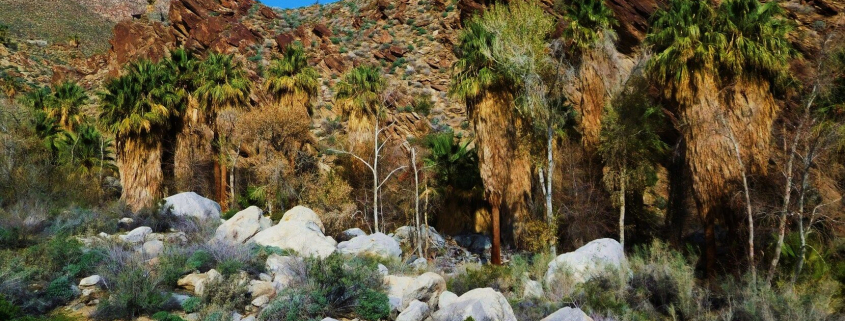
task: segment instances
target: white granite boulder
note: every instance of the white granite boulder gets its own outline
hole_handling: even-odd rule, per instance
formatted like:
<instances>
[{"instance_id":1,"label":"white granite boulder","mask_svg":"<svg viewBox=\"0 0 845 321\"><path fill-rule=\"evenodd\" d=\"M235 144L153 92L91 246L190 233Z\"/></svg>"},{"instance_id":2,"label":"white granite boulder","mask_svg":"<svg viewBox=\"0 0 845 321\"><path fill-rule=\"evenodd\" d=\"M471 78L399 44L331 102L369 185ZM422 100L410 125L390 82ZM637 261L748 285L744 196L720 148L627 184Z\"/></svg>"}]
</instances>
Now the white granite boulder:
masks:
<instances>
[{"instance_id":1,"label":"white granite boulder","mask_svg":"<svg viewBox=\"0 0 845 321\"><path fill-rule=\"evenodd\" d=\"M217 242L240 243L245 243L257 233L272 226L272 221L263 215L263 211L256 206L252 206L239 212L218 227L212 241Z\"/></svg>"},{"instance_id":2,"label":"white granite boulder","mask_svg":"<svg viewBox=\"0 0 845 321\"><path fill-rule=\"evenodd\" d=\"M365 235L356 237L348 241L341 242L337 248L342 254L357 255L370 255L385 258L397 257L401 256L402 252L400 244L393 238L381 233L375 233L371 235Z\"/></svg>"},{"instance_id":3,"label":"white granite boulder","mask_svg":"<svg viewBox=\"0 0 845 321\"><path fill-rule=\"evenodd\" d=\"M602 272L608 268L621 269L627 269L628 265L623 249L620 243L612 239L605 238L592 241L574 251L563 254L557 257L549 263L545 278L546 285L551 289L563 281L559 278L566 276L574 283L581 283L585 282L597 274Z\"/></svg>"},{"instance_id":4,"label":"white granite boulder","mask_svg":"<svg viewBox=\"0 0 845 321\"><path fill-rule=\"evenodd\" d=\"M423 321L429 316L431 309L428 304L422 302L417 300L414 300L409 304L407 308L400 313L394 321Z\"/></svg>"},{"instance_id":5,"label":"white granite boulder","mask_svg":"<svg viewBox=\"0 0 845 321\"><path fill-rule=\"evenodd\" d=\"M250 241L260 245L269 246L273 246L283 249L292 250L305 257L313 256L321 258L325 258L335 252L337 244L333 238L324 235L321 222L314 212L302 206L298 206L284 214L283 219L276 225L263 230L254 235Z\"/></svg>"},{"instance_id":6,"label":"white granite boulder","mask_svg":"<svg viewBox=\"0 0 845 321\"><path fill-rule=\"evenodd\" d=\"M541 321L592 321L594 320L590 317L579 308L575 308L565 307L542 319Z\"/></svg>"},{"instance_id":7,"label":"white granite boulder","mask_svg":"<svg viewBox=\"0 0 845 321\"><path fill-rule=\"evenodd\" d=\"M127 243L134 244L139 244L143 243L148 235L152 233L152 229L150 227L142 226L131 231L124 235L120 235L119 238L123 241Z\"/></svg>"},{"instance_id":8,"label":"white granite boulder","mask_svg":"<svg viewBox=\"0 0 845 321\"><path fill-rule=\"evenodd\" d=\"M470 291L457 298L451 303L443 307L432 315L433 321L463 321L470 317L478 321L517 321L513 311L506 298L500 293L490 288L479 288Z\"/></svg>"},{"instance_id":9,"label":"white granite boulder","mask_svg":"<svg viewBox=\"0 0 845 321\"><path fill-rule=\"evenodd\" d=\"M396 276L389 275L383 279L387 289L387 294L392 308L398 311L402 311L406 309L410 303L416 300L426 303L432 310L437 306L439 297L446 289L446 283L442 276L436 273L429 272L416 277Z\"/></svg>"},{"instance_id":10,"label":"white granite boulder","mask_svg":"<svg viewBox=\"0 0 845 321\"><path fill-rule=\"evenodd\" d=\"M173 215L181 217L195 217L201 219L208 219L219 220L221 216L221 207L217 202L201 196L193 192L185 192L170 196L164 199L165 203L161 210L165 212L169 211Z\"/></svg>"},{"instance_id":11,"label":"white granite boulder","mask_svg":"<svg viewBox=\"0 0 845 321\"><path fill-rule=\"evenodd\" d=\"M325 230L322 222L318 215L312 210L306 207L302 206L297 206L284 213L280 223L283 222L297 221L302 222L312 222L319 226L321 232L325 232Z\"/></svg>"}]
</instances>

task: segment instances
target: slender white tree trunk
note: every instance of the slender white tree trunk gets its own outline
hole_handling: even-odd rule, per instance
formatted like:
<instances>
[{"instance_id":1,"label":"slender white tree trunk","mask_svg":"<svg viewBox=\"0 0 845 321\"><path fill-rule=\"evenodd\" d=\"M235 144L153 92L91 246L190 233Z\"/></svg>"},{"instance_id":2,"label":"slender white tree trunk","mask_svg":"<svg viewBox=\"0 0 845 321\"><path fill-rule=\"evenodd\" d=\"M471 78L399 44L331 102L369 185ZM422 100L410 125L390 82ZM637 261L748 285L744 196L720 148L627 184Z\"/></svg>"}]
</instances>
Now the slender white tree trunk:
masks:
<instances>
[{"instance_id":1,"label":"slender white tree trunk","mask_svg":"<svg viewBox=\"0 0 845 321\"><path fill-rule=\"evenodd\" d=\"M375 121L374 140L374 156L373 165L371 169L373 174L373 206L374 224L375 232L379 233L380 230L379 225L378 193L379 193L378 167L379 149L378 140L379 130L378 118L377 116Z\"/></svg>"},{"instance_id":2,"label":"slender white tree trunk","mask_svg":"<svg viewBox=\"0 0 845 321\"><path fill-rule=\"evenodd\" d=\"M723 116L719 115L721 122L727 131L728 137L732 143L739 167L743 185L746 207L746 211L749 231L748 244L748 252L749 266L751 271L753 286L756 287L757 277L754 253L754 224L752 206L751 204L746 172L742 158L739 145L735 137L732 129L726 123Z\"/></svg>"},{"instance_id":3,"label":"slender white tree trunk","mask_svg":"<svg viewBox=\"0 0 845 321\"><path fill-rule=\"evenodd\" d=\"M419 177L416 162L416 153L414 148L410 148L411 154L412 168L414 172L415 188L414 192L415 200L415 229L417 240L416 245L419 257L423 257L422 245L423 241L422 238L422 234L420 222L419 193Z\"/></svg>"},{"instance_id":4,"label":"slender white tree trunk","mask_svg":"<svg viewBox=\"0 0 845 321\"><path fill-rule=\"evenodd\" d=\"M626 202L625 198L626 190L626 184L627 176L626 170L623 165L621 170L620 185L620 194L619 199L620 203L619 226L620 239L620 243L623 249L625 244L625 222Z\"/></svg>"}]
</instances>

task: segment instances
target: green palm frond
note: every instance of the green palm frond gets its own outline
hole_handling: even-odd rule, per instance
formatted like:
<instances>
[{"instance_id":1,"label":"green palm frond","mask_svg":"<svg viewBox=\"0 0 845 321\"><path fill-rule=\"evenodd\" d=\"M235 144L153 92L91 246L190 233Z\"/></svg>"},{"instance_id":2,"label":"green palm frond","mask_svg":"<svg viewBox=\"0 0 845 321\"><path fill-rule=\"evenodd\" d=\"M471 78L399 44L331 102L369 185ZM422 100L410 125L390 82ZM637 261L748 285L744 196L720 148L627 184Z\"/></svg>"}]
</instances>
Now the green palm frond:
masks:
<instances>
[{"instance_id":1,"label":"green palm frond","mask_svg":"<svg viewBox=\"0 0 845 321\"><path fill-rule=\"evenodd\" d=\"M107 82L105 86L105 91L101 93L101 120L107 128L118 136L135 135L144 135L163 130L169 127L171 117L178 116L183 105L184 98L174 86L175 76L164 64L156 64L144 59L128 66L126 75Z\"/></svg>"},{"instance_id":2,"label":"green palm frond","mask_svg":"<svg viewBox=\"0 0 845 321\"><path fill-rule=\"evenodd\" d=\"M562 38L570 44L575 49L581 51L590 49L601 42L602 38L612 32L611 27L618 23L614 17L613 11L605 4L603 0L574 0L570 1L558 1L556 5L557 9L562 12L566 22L566 27L563 31Z\"/></svg>"},{"instance_id":3,"label":"green palm frond","mask_svg":"<svg viewBox=\"0 0 845 321\"><path fill-rule=\"evenodd\" d=\"M335 98L338 102L344 115L357 114L366 114L378 116L381 112L380 94L385 88L385 83L378 68L371 66L359 66L347 73L337 85Z\"/></svg>"},{"instance_id":4,"label":"green palm frond","mask_svg":"<svg viewBox=\"0 0 845 321\"><path fill-rule=\"evenodd\" d=\"M651 33L646 37L646 41L653 45L654 55L648 67L653 79L664 88L666 96L683 103L689 102L700 86L705 74L717 75L726 80L742 77L755 77L759 79L772 79L776 86L785 85L789 79L787 60L796 54L785 37L790 28L781 17L782 12L774 2L764 5L756 0L726 0L719 8L715 8L706 1L671 0L665 9L654 13Z\"/></svg>"},{"instance_id":5,"label":"green palm frond","mask_svg":"<svg viewBox=\"0 0 845 321\"><path fill-rule=\"evenodd\" d=\"M268 77L265 83L265 89L277 99L288 94L293 94L304 93L310 98L316 96L319 92L319 75L315 68L309 66L307 60L307 56L300 44L295 44L287 47L282 59L273 60L268 71Z\"/></svg>"},{"instance_id":6,"label":"green palm frond","mask_svg":"<svg viewBox=\"0 0 845 321\"><path fill-rule=\"evenodd\" d=\"M214 53L199 64L199 76L197 80L195 95L198 99L202 108L214 115L222 109L230 107L238 107L248 105L251 88L251 84L240 61L236 61L232 55L218 54Z\"/></svg>"}]
</instances>

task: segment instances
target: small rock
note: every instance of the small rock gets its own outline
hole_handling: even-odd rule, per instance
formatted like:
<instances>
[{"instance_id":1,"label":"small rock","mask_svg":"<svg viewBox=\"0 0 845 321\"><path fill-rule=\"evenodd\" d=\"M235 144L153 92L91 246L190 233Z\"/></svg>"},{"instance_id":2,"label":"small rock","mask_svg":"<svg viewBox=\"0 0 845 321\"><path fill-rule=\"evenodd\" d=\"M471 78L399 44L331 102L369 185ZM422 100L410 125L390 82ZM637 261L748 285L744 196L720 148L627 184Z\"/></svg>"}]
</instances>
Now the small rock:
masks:
<instances>
[{"instance_id":1,"label":"small rock","mask_svg":"<svg viewBox=\"0 0 845 321\"><path fill-rule=\"evenodd\" d=\"M527 279L524 280L524 284L523 299L534 298L540 298L544 296L544 291L541 283L537 281Z\"/></svg>"},{"instance_id":2,"label":"small rock","mask_svg":"<svg viewBox=\"0 0 845 321\"><path fill-rule=\"evenodd\" d=\"M218 227L212 241L213 242L245 243L257 233L272 226L272 221L263 215L263 211L256 206L252 206L239 212Z\"/></svg>"},{"instance_id":3,"label":"small rock","mask_svg":"<svg viewBox=\"0 0 845 321\"><path fill-rule=\"evenodd\" d=\"M550 262L545 277L546 285L550 288L554 288L564 281L559 279L565 274L576 284L585 282L591 278L596 274L601 272L607 268L614 268L623 269L627 268L627 261L625 257L624 251L620 243L612 239L606 238L592 241L574 251L560 255Z\"/></svg>"},{"instance_id":4,"label":"small rock","mask_svg":"<svg viewBox=\"0 0 845 321\"><path fill-rule=\"evenodd\" d=\"M383 276L387 276L389 273L388 268L382 264L379 263L377 267L379 273Z\"/></svg>"},{"instance_id":5,"label":"small rock","mask_svg":"<svg viewBox=\"0 0 845 321\"><path fill-rule=\"evenodd\" d=\"M463 321L471 317L476 320L518 321L517 320L507 300L502 294L490 288L478 288L470 291L459 297L452 303L442 308L431 316L434 321Z\"/></svg>"},{"instance_id":6,"label":"small rock","mask_svg":"<svg viewBox=\"0 0 845 321\"><path fill-rule=\"evenodd\" d=\"M151 258L158 257L163 251L164 247L164 243L159 240L153 240L144 243L142 247L142 251L147 257Z\"/></svg>"},{"instance_id":7,"label":"small rock","mask_svg":"<svg viewBox=\"0 0 845 321\"><path fill-rule=\"evenodd\" d=\"M438 301L438 309L442 309L455 301L458 297L455 293L449 291L445 291L440 294Z\"/></svg>"},{"instance_id":8,"label":"small rock","mask_svg":"<svg viewBox=\"0 0 845 321\"><path fill-rule=\"evenodd\" d=\"M347 241L359 236L365 236L368 234L359 228L352 228L344 231L339 235L338 240L342 242Z\"/></svg>"},{"instance_id":9,"label":"small rock","mask_svg":"<svg viewBox=\"0 0 845 321\"><path fill-rule=\"evenodd\" d=\"M164 199L165 203L162 208L162 212L169 212L176 216L182 217L187 216L202 219L220 220L221 207L217 202L201 196L193 192L186 192L170 196Z\"/></svg>"},{"instance_id":10,"label":"small rock","mask_svg":"<svg viewBox=\"0 0 845 321\"><path fill-rule=\"evenodd\" d=\"M264 295L258 297L251 301L251 304L256 307L263 307L268 304L270 300L270 296L268 295Z\"/></svg>"},{"instance_id":11,"label":"small rock","mask_svg":"<svg viewBox=\"0 0 845 321\"><path fill-rule=\"evenodd\" d=\"M119 236L122 241L132 244L138 244L143 242L148 234L152 233L151 227L141 226L129 232L125 235Z\"/></svg>"},{"instance_id":12,"label":"small rock","mask_svg":"<svg viewBox=\"0 0 845 321\"><path fill-rule=\"evenodd\" d=\"M249 282L248 291L253 298L264 296L273 296L276 292L274 286L272 282L253 280Z\"/></svg>"},{"instance_id":13,"label":"small rock","mask_svg":"<svg viewBox=\"0 0 845 321\"><path fill-rule=\"evenodd\" d=\"M425 269L427 265L428 261L424 258L418 258L409 264L409 265L415 269Z\"/></svg>"},{"instance_id":14,"label":"small rock","mask_svg":"<svg viewBox=\"0 0 845 321\"><path fill-rule=\"evenodd\" d=\"M400 245L395 239L382 233L373 233L375 234L356 237L349 241L341 242L337 248L341 253L353 255L361 255L363 254L376 256L384 258L398 257L401 256L402 252Z\"/></svg>"},{"instance_id":15,"label":"small rock","mask_svg":"<svg viewBox=\"0 0 845 321\"><path fill-rule=\"evenodd\" d=\"M591 318L579 308L574 308L566 307L557 311L543 319L540 321L593 321L593 319Z\"/></svg>"},{"instance_id":16,"label":"small rock","mask_svg":"<svg viewBox=\"0 0 845 321\"><path fill-rule=\"evenodd\" d=\"M397 316L396 321L422 321L426 319L430 313L430 308L427 304L422 302L418 300L413 300L404 311Z\"/></svg>"},{"instance_id":17,"label":"small rock","mask_svg":"<svg viewBox=\"0 0 845 321\"><path fill-rule=\"evenodd\" d=\"M87 277L80 280L79 287L83 288L88 287L96 286L100 284L102 280L102 278L98 275L93 275L88 277Z\"/></svg>"}]
</instances>

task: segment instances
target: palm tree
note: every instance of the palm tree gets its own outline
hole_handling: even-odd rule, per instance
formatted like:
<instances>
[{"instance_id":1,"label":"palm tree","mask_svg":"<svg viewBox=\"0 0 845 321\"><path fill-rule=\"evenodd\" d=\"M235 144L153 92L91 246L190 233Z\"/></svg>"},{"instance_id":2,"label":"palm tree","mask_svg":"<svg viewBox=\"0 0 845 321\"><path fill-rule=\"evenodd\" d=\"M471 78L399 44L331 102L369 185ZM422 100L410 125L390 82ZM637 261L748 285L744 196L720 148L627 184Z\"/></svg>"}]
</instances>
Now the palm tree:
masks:
<instances>
[{"instance_id":1,"label":"palm tree","mask_svg":"<svg viewBox=\"0 0 845 321\"><path fill-rule=\"evenodd\" d=\"M615 35L611 27L617 24L612 11L602 0L558 0L556 4L557 9L562 15L565 22L563 31L560 39L569 51L558 53L560 62L567 60L572 62L577 71L578 81L573 83L582 94L579 100L569 102L576 108L583 137L583 144L588 150L595 151L599 144L599 138L602 125L602 116L604 108L610 101L613 88L608 88L609 84L619 77L618 73L608 74L596 66L606 66L615 64L610 58L612 46L602 46L610 41L614 40Z\"/></svg>"},{"instance_id":2,"label":"palm tree","mask_svg":"<svg viewBox=\"0 0 845 321\"><path fill-rule=\"evenodd\" d=\"M745 169L737 163L737 156L748 161L744 162L752 173L764 173L767 164L771 127L779 109L773 98L773 92L784 87L790 78L787 60L795 54L785 36L789 29L784 20L780 18L782 11L774 1L763 5L756 0L727 0L717 8L704 1L671 0L664 9L654 14L652 32L645 38L653 47L655 54L647 69L667 100L673 102L682 124L680 130L685 143L685 163L691 173L692 187L699 213L705 221L706 252L705 258L709 275L714 276L716 257L715 225L717 220L734 211L726 206L734 192L728 187L736 185ZM753 264L753 252L749 251L749 264ZM735 155L735 148L741 150L741 155ZM753 243L753 235L749 235L749 241ZM753 222L749 215L749 228Z\"/></svg>"},{"instance_id":3,"label":"palm tree","mask_svg":"<svg viewBox=\"0 0 845 321\"><path fill-rule=\"evenodd\" d=\"M103 136L101 132L91 125L82 125L74 132L68 134L67 139L63 140L60 156L67 164L74 166L76 171L83 175L93 174L99 172L101 176L104 171L108 171L117 170L113 164L114 158L111 140Z\"/></svg>"},{"instance_id":4,"label":"palm tree","mask_svg":"<svg viewBox=\"0 0 845 321\"><path fill-rule=\"evenodd\" d=\"M214 133L212 147L216 155L215 169L216 195L217 200L225 210L228 206L227 197L227 180L225 160L225 137L221 136L217 124L217 115L226 108L239 108L248 105L251 91L251 85L240 61L236 61L232 55L219 54L213 53L198 65L198 77L194 97L198 100L200 109L205 113L205 118Z\"/></svg>"},{"instance_id":5,"label":"palm tree","mask_svg":"<svg viewBox=\"0 0 845 321\"><path fill-rule=\"evenodd\" d=\"M109 81L105 85L105 91L101 93L101 112L100 119L106 128L115 135L118 165L123 189L121 199L134 211L154 205L156 200L161 197L163 177L161 160L163 144L161 139L170 126L173 118L179 115L182 99L173 85L175 76L161 64L155 64L145 59L128 65L126 75Z\"/></svg>"},{"instance_id":6,"label":"palm tree","mask_svg":"<svg viewBox=\"0 0 845 321\"><path fill-rule=\"evenodd\" d=\"M47 107L47 111L50 116L58 118L60 125L68 131L72 131L76 125L82 123L84 116L81 112L81 107L86 105L89 99L87 94L84 89L77 84L72 82L65 82L53 88L52 98Z\"/></svg>"},{"instance_id":7,"label":"palm tree","mask_svg":"<svg viewBox=\"0 0 845 321\"><path fill-rule=\"evenodd\" d=\"M308 65L307 56L299 43L286 47L284 55L282 59L273 60L268 71L268 77L265 82L265 90L271 94L282 107L301 109L311 115L310 104L310 100L319 94L319 75L316 70Z\"/></svg>"},{"instance_id":8,"label":"palm tree","mask_svg":"<svg viewBox=\"0 0 845 321\"><path fill-rule=\"evenodd\" d=\"M385 88L385 81L381 76L381 72L377 67L369 66L360 66L348 72L336 86L336 105L340 107L341 112L348 121L349 139L353 144L362 143L369 134L371 129L378 123L378 119L383 116L383 109L381 95Z\"/></svg>"},{"instance_id":9,"label":"palm tree","mask_svg":"<svg viewBox=\"0 0 845 321\"><path fill-rule=\"evenodd\" d=\"M55 118L51 117L45 112L42 110L36 110L34 116L33 123L33 127L37 136L41 139L44 145L52 154L56 154L62 147L64 142L68 136L68 132L61 128Z\"/></svg>"},{"instance_id":10,"label":"palm tree","mask_svg":"<svg viewBox=\"0 0 845 321\"><path fill-rule=\"evenodd\" d=\"M544 38L552 28L552 21L540 8L530 2L516 2L510 5L494 5L482 15L471 20L460 35L458 47L459 59L453 67L455 71L450 90L451 95L466 102L469 115L475 130L480 172L485 190L485 195L492 209L492 263L501 265L500 246L500 210L504 211L506 219L514 221L514 237L519 241L522 231L521 222L526 222L529 216L527 201L531 196L531 163L529 147L521 143L530 130L529 119L544 111L543 99L532 99L538 88L531 88L527 79L536 79L543 70L535 66L544 64L545 45Z\"/></svg>"}]
</instances>

